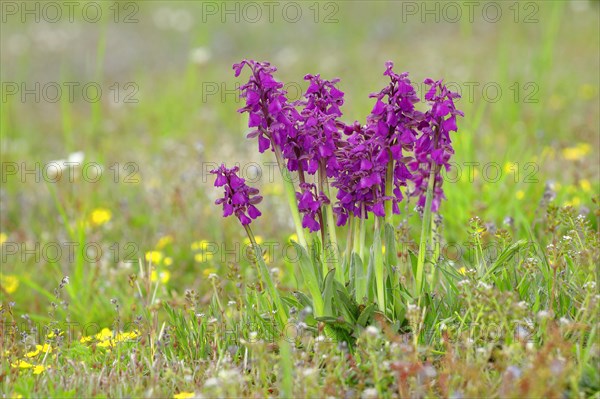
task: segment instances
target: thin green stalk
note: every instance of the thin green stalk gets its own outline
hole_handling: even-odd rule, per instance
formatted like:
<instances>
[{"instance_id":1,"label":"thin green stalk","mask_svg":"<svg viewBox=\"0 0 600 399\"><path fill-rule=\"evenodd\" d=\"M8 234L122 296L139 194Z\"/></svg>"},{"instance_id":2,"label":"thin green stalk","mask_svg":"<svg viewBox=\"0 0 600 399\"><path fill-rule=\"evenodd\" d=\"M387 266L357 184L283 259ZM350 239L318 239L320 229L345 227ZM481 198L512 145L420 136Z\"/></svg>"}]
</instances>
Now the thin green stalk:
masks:
<instances>
[{"instance_id":1,"label":"thin green stalk","mask_svg":"<svg viewBox=\"0 0 600 399\"><path fill-rule=\"evenodd\" d=\"M426 203L423 212L423 217L419 249L416 280L415 294L420 300L423 290L423 277L426 251L431 231L431 211L433 192L435 177L435 165L432 163L426 195Z\"/></svg>"},{"instance_id":2,"label":"thin green stalk","mask_svg":"<svg viewBox=\"0 0 600 399\"><path fill-rule=\"evenodd\" d=\"M361 219L356 217L353 215L351 215L351 229L354 230L353 239L353 252L355 252L359 251L360 245L359 239L360 237L359 229L360 227L360 221Z\"/></svg>"},{"instance_id":3,"label":"thin green stalk","mask_svg":"<svg viewBox=\"0 0 600 399\"><path fill-rule=\"evenodd\" d=\"M356 235L354 228L355 223L354 220L355 219L353 215L350 215L348 223L348 229L346 243L346 249L345 254L346 264L349 265L351 260L351 256L353 249L354 238Z\"/></svg>"},{"instance_id":4,"label":"thin green stalk","mask_svg":"<svg viewBox=\"0 0 600 399\"><path fill-rule=\"evenodd\" d=\"M255 258L260 270L262 279L267 284L267 291L270 296L272 301L276 308L276 315L281 327L285 326L287 324L288 318L279 294L272 280L268 269L262 256L262 251L260 247L257 243L249 225L244 225L245 230L252 245L253 246Z\"/></svg>"},{"instance_id":5,"label":"thin green stalk","mask_svg":"<svg viewBox=\"0 0 600 399\"><path fill-rule=\"evenodd\" d=\"M377 301L379 308L384 313L386 308L385 297L384 271L383 256L383 249L381 235L381 227L382 217L375 217L375 233L373 242L375 279L376 283Z\"/></svg>"},{"instance_id":6,"label":"thin green stalk","mask_svg":"<svg viewBox=\"0 0 600 399\"><path fill-rule=\"evenodd\" d=\"M433 248L433 259L436 264L440 256L441 247L439 238L440 230L439 232L440 226L436 224L436 218L432 216L431 221L431 230L432 240L431 240ZM436 267L432 267L431 271L429 275L430 276L429 280L434 287L437 280L438 271Z\"/></svg>"},{"instance_id":7,"label":"thin green stalk","mask_svg":"<svg viewBox=\"0 0 600 399\"><path fill-rule=\"evenodd\" d=\"M386 172L385 191L385 195L388 199L385 200L385 221L388 223L393 225L392 221L393 209L393 202L392 198L393 190L393 174L394 162L390 153L389 155L389 159Z\"/></svg>"},{"instance_id":8,"label":"thin green stalk","mask_svg":"<svg viewBox=\"0 0 600 399\"><path fill-rule=\"evenodd\" d=\"M329 242L323 244L325 249L329 252L329 256L333 262L333 265L336 270L336 279L343 283L343 272L339 265L339 250L337 242L336 228L333 215L333 208L330 202L323 207L323 211L325 212L325 229L326 233L325 235L329 240ZM320 190L329 198L331 198L326 172L325 164L321 162L319 166L319 182Z\"/></svg>"},{"instance_id":9,"label":"thin green stalk","mask_svg":"<svg viewBox=\"0 0 600 399\"><path fill-rule=\"evenodd\" d=\"M302 225L297 203L295 187L294 186L291 175L284 163L280 148L278 146L274 146L274 150L281 174L287 197L289 207L291 212L299 242L299 244L306 249L307 245Z\"/></svg>"},{"instance_id":10,"label":"thin green stalk","mask_svg":"<svg viewBox=\"0 0 600 399\"><path fill-rule=\"evenodd\" d=\"M365 242L366 228L365 223L366 225L366 218L361 218L360 221L359 243L358 247L359 249L359 255L364 264L365 263L364 254Z\"/></svg>"}]
</instances>

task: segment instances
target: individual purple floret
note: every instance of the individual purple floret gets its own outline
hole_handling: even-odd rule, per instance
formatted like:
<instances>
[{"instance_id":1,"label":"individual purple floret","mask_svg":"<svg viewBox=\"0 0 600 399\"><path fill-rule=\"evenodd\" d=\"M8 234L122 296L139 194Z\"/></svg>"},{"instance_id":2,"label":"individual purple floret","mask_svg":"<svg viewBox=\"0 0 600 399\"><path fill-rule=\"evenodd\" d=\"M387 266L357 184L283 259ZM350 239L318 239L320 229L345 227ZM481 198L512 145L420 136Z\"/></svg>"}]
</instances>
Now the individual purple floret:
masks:
<instances>
[{"instance_id":1,"label":"individual purple floret","mask_svg":"<svg viewBox=\"0 0 600 399\"><path fill-rule=\"evenodd\" d=\"M303 214L302 226L309 229L312 232L319 231L321 227L320 221L322 216L320 213L321 206L329 203L329 199L321 192L318 196L314 193L316 192L316 187L314 184L302 183L300 185L301 192L297 192L296 195L298 202L299 211Z\"/></svg>"},{"instance_id":2,"label":"individual purple floret","mask_svg":"<svg viewBox=\"0 0 600 399\"><path fill-rule=\"evenodd\" d=\"M223 218L234 214L238 218L243 225L249 225L253 219L261 216L261 212L254 206L261 202L262 198L259 194L259 190L246 185L244 179L236 175L239 170L238 166L229 169L222 165L220 167L209 172L216 175L214 187L224 187L224 197L216 200L215 205L223 204Z\"/></svg>"},{"instance_id":3,"label":"individual purple floret","mask_svg":"<svg viewBox=\"0 0 600 399\"><path fill-rule=\"evenodd\" d=\"M273 74L277 69L266 62L259 62L252 60L243 60L239 63L233 65L236 78L240 75L243 68L247 66L252 70L248 83L240 87L241 97L245 98L246 106L237 111L241 113L249 113L248 127L255 129L246 136L249 138L258 137L259 151L262 153L276 145L280 147L288 135L295 135L294 131L296 121L300 116L294 107L288 103L287 93L283 88L284 84L274 79Z\"/></svg>"},{"instance_id":4,"label":"individual purple floret","mask_svg":"<svg viewBox=\"0 0 600 399\"><path fill-rule=\"evenodd\" d=\"M422 133L416 141L414 150L415 160L408 165L413 172L414 189L410 195L419 197L418 205L424 208L426 201L426 195L429 178L433 166L434 183L432 205L432 211L437 212L441 202L445 198L442 187L443 180L440 174L442 165L448 171L450 167L449 160L454 153L450 136L450 131L457 131L456 116L464 116L463 112L455 108L454 99L460 98L459 94L450 91L443 85L442 80L435 81L427 79L423 82L430 87L424 98L430 103L430 109L425 113L423 121L419 127Z\"/></svg>"}]
</instances>

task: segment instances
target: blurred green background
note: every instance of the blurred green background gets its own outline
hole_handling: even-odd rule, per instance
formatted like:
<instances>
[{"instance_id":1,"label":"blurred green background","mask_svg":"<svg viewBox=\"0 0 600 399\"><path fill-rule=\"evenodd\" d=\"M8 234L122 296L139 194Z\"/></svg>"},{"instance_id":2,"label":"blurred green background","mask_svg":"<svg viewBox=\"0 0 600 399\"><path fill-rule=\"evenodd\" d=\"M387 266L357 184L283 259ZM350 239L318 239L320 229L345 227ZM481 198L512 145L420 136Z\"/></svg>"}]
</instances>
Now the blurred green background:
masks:
<instances>
[{"instance_id":1,"label":"blurred green background","mask_svg":"<svg viewBox=\"0 0 600 399\"><path fill-rule=\"evenodd\" d=\"M228 267L218 256L198 256L203 239L230 248L242 241L243 232L234 220L224 220L213 202L217 195L207 171L217 163L251 165L242 171L259 186L266 198L254 231L266 240L285 240L293 232L277 179L270 179L272 154L258 154L256 143L246 139L246 117L235 113L242 105L234 90L246 77L235 78L230 65L244 58L270 61L279 68L277 78L286 83L291 99L299 99L306 73L320 73L326 78L341 77L340 87L346 94L344 121L364 120L374 102L367 96L386 84L384 61L393 60L397 71L407 71L421 90L424 78L443 78L464 95L458 105L465 113L455 138L457 173L450 173L444 187L448 200L441 205L446 242L465 242L469 217L475 216L501 227L506 217L514 218L516 235L525 236L546 190L551 188L560 204L571 204L586 214L599 187L599 5L597 1L449 2L354 1L350 2L226 2L170 1L77 3L70 15L66 3L57 3L61 18L44 2L4 2L2 6L1 57L2 102L1 129L2 187L0 193L3 300L16 301L19 311L44 316L49 294L65 274L75 280L72 310L79 319L110 320L110 298L128 296L128 275L137 271L136 258L156 257L167 295L175 300L190 286L206 292L208 273L225 273ZM52 178L50 162L70 159L91 167L73 169L74 181ZM94 243L88 254L68 257L67 242ZM253 180L255 165L262 168L262 175ZM278 267L277 257L269 261Z\"/></svg>"}]
</instances>

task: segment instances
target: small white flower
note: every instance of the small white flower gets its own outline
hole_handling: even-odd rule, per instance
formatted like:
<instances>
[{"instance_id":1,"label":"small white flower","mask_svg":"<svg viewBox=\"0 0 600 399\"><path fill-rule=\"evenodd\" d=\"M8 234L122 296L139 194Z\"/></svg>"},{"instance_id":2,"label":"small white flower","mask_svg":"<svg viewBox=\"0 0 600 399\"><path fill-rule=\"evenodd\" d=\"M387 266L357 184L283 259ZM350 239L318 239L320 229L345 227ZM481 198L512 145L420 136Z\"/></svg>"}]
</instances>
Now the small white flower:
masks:
<instances>
[{"instance_id":1,"label":"small white flower","mask_svg":"<svg viewBox=\"0 0 600 399\"><path fill-rule=\"evenodd\" d=\"M376 326L370 325L365 329L365 330L367 334L371 335L371 336L375 337L379 335L379 330Z\"/></svg>"},{"instance_id":2,"label":"small white flower","mask_svg":"<svg viewBox=\"0 0 600 399\"><path fill-rule=\"evenodd\" d=\"M203 65L207 63L211 60L212 56L210 49L209 49L205 47L198 47L191 50L189 56L191 62L198 65Z\"/></svg>"},{"instance_id":3,"label":"small white flower","mask_svg":"<svg viewBox=\"0 0 600 399\"><path fill-rule=\"evenodd\" d=\"M313 368L307 368L302 371L302 375L305 377L310 377L317 373L317 369Z\"/></svg>"},{"instance_id":4,"label":"small white flower","mask_svg":"<svg viewBox=\"0 0 600 399\"><path fill-rule=\"evenodd\" d=\"M220 382L218 378L212 377L208 379L207 379L204 384L205 387L210 388L218 386Z\"/></svg>"},{"instance_id":5,"label":"small white flower","mask_svg":"<svg viewBox=\"0 0 600 399\"><path fill-rule=\"evenodd\" d=\"M527 351L533 351L535 350L535 346L533 342L528 342L527 341L526 346Z\"/></svg>"},{"instance_id":6,"label":"small white flower","mask_svg":"<svg viewBox=\"0 0 600 399\"><path fill-rule=\"evenodd\" d=\"M364 399L377 399L378 397L378 393L376 388L366 388L362 393L361 398Z\"/></svg>"},{"instance_id":7,"label":"small white flower","mask_svg":"<svg viewBox=\"0 0 600 399\"><path fill-rule=\"evenodd\" d=\"M540 321L541 320L548 318L550 315L550 313L549 312L545 310L542 310L537 313L537 316Z\"/></svg>"},{"instance_id":8,"label":"small white flower","mask_svg":"<svg viewBox=\"0 0 600 399\"><path fill-rule=\"evenodd\" d=\"M433 378L437 375L437 371L436 370L433 366L429 365L424 366L424 367L422 372L425 377L429 378Z\"/></svg>"}]
</instances>

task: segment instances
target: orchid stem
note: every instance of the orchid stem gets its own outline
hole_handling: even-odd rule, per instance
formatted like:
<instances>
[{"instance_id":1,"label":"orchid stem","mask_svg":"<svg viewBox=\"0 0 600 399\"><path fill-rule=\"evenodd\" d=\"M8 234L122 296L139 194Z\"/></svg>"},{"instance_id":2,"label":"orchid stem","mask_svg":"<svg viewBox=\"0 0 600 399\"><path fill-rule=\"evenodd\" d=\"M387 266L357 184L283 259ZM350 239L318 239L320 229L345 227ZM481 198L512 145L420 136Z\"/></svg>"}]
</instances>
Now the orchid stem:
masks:
<instances>
[{"instance_id":1,"label":"orchid stem","mask_svg":"<svg viewBox=\"0 0 600 399\"><path fill-rule=\"evenodd\" d=\"M364 264L364 249L365 245L366 225L365 227L366 222L366 218L362 217L360 220L359 244L359 255Z\"/></svg>"},{"instance_id":2,"label":"orchid stem","mask_svg":"<svg viewBox=\"0 0 600 399\"><path fill-rule=\"evenodd\" d=\"M255 259L259 267L262 279L267 284L267 291L272 301L276 308L277 319L282 327L287 324L288 317L283 306L280 296L271 278L271 276L262 256L262 250L256 241L253 233L249 225L244 225L245 230L252 245L253 246Z\"/></svg>"},{"instance_id":3,"label":"orchid stem","mask_svg":"<svg viewBox=\"0 0 600 399\"><path fill-rule=\"evenodd\" d=\"M385 297L384 271L383 256L383 248L381 236L381 227L383 220L383 218L375 216L375 226L374 247L373 251L374 259L374 266L376 285L377 302L379 309L384 313L386 308Z\"/></svg>"},{"instance_id":4,"label":"orchid stem","mask_svg":"<svg viewBox=\"0 0 600 399\"><path fill-rule=\"evenodd\" d=\"M325 213L325 228L326 234L324 235L328 238L329 242L323 243L323 247L329 254L328 260L332 261L333 266L336 270L335 274L338 281L343 282L343 272L339 265L339 250L337 242L337 238L333 213L333 208L330 202L322 207ZM319 166L319 187L325 196L330 199L330 194L326 171L325 165L321 162Z\"/></svg>"},{"instance_id":5,"label":"orchid stem","mask_svg":"<svg viewBox=\"0 0 600 399\"><path fill-rule=\"evenodd\" d=\"M428 183L426 194L426 200L425 207L423 211L423 216L421 233L418 258L415 293L415 294L419 299L419 303L423 292L423 278L426 252L431 232L431 219L434 182L435 184L436 166L433 160L431 162L431 168Z\"/></svg>"},{"instance_id":6,"label":"orchid stem","mask_svg":"<svg viewBox=\"0 0 600 399\"><path fill-rule=\"evenodd\" d=\"M385 191L385 195L387 198L385 201L385 221L390 224L392 224L393 208L393 201L392 197L393 191L393 175L394 161L390 152L388 164L386 172Z\"/></svg>"},{"instance_id":7,"label":"orchid stem","mask_svg":"<svg viewBox=\"0 0 600 399\"><path fill-rule=\"evenodd\" d=\"M278 146L274 146L274 150L281 174L287 197L289 207L291 212L299 242L300 245L307 249L307 243L305 238L297 203L295 187L294 186L291 175L284 163L280 148Z\"/></svg>"}]
</instances>

